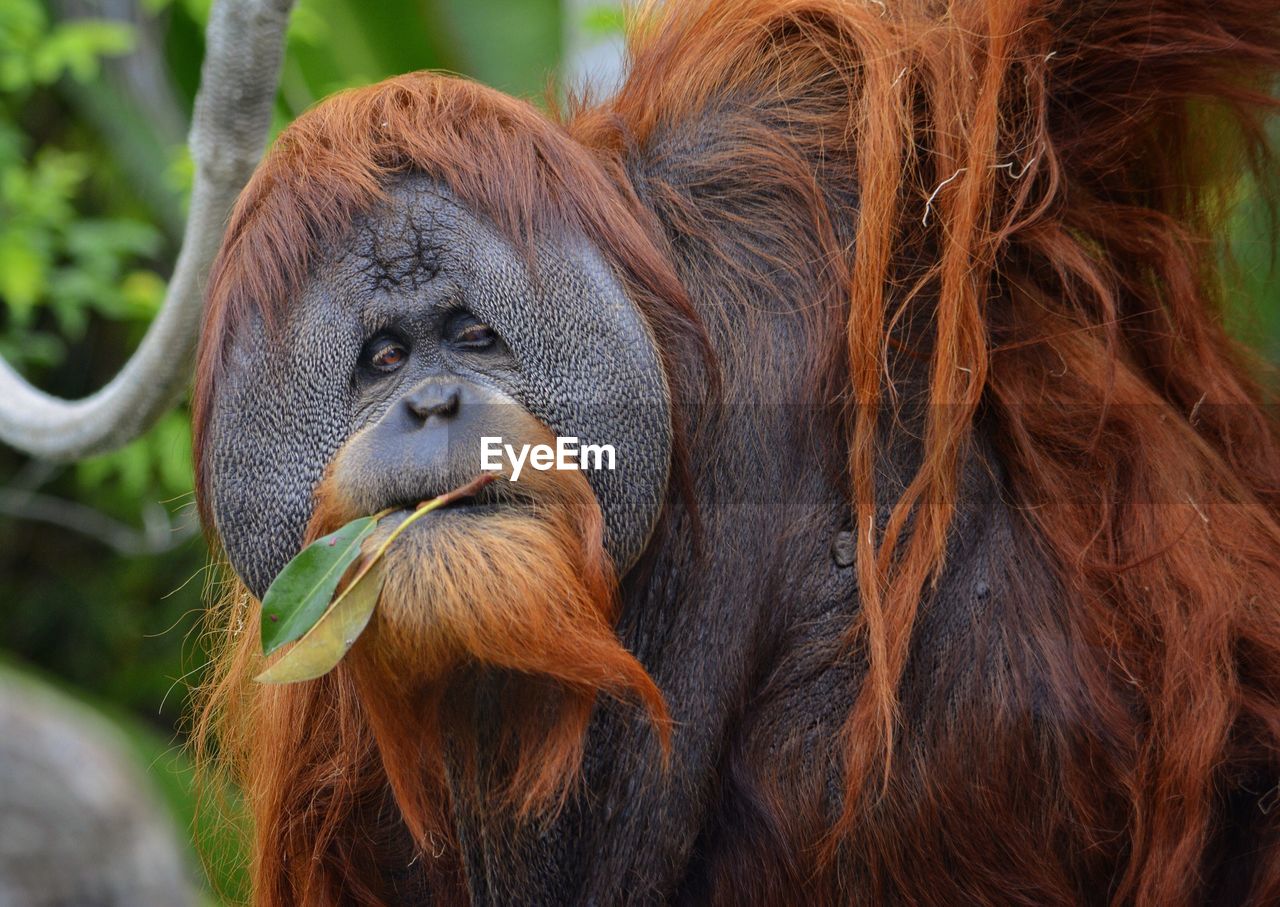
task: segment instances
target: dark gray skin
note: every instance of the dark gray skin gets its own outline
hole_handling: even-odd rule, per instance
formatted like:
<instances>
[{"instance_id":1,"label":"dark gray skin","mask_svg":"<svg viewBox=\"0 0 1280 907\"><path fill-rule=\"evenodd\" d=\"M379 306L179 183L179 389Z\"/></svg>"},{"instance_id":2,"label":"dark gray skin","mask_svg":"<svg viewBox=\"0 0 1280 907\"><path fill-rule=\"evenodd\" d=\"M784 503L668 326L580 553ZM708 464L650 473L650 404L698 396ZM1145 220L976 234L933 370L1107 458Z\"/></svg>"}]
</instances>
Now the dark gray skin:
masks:
<instances>
[{"instance_id":1,"label":"dark gray skin","mask_svg":"<svg viewBox=\"0 0 1280 907\"><path fill-rule=\"evenodd\" d=\"M463 484L479 473L479 436L502 434L503 407L520 406L558 435L615 445L618 468L586 473L605 513L606 547L622 570L634 562L650 536L666 491L671 440L668 394L654 342L644 322L596 251L578 238L549 238L540 248L535 276L513 246L423 178L410 178L392 193L388 210L358 228L348 244L323 263L288 311L284 327L270 338L260 319L234 339L229 350L229 376L211 412L210 448L212 516L231 563L252 592L259 596L298 549L312 508L312 492L340 444L363 430L371 442L363 501L372 509L421 501ZM460 406L446 418L413 416L414 399L441 382L460 394ZM382 369L369 360L392 345L404 348L404 362L394 369Z\"/></svg>"},{"instance_id":2,"label":"dark gray skin","mask_svg":"<svg viewBox=\"0 0 1280 907\"><path fill-rule=\"evenodd\" d=\"M417 503L463 485L479 473L484 438L502 438L502 443L518 450L521 445L548 443L540 424L529 419L526 409L497 387L463 377L450 370L414 382L412 377L405 379L408 389L399 395L391 388L390 401L377 420L354 433L335 459L327 487L342 499L345 513L375 513L389 507L413 508ZM518 506L529 503L518 484L503 480L482 489L468 500L451 506L451 510ZM401 364L369 367L368 393L383 393L382 384L396 385L395 375L411 355L396 341L379 337L372 345L374 357L395 356ZM491 330L468 315L456 321L469 336L480 338L463 347L466 353L503 355L503 350L475 348L491 340ZM500 464L506 454L489 458L489 466ZM525 460L524 471L532 469Z\"/></svg>"}]
</instances>

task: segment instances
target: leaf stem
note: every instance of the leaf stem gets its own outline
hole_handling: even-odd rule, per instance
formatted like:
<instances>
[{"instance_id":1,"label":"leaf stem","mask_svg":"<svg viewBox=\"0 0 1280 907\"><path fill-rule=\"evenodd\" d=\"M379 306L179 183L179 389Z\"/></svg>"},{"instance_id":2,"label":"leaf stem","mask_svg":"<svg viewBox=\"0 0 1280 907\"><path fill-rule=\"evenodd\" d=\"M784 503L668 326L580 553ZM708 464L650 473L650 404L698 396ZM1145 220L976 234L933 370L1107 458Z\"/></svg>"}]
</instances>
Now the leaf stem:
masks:
<instances>
[{"instance_id":1,"label":"leaf stem","mask_svg":"<svg viewBox=\"0 0 1280 907\"><path fill-rule=\"evenodd\" d=\"M369 557L363 560L358 572L347 588L353 587L361 581L365 575L383 556L389 547L410 525L429 513L458 500L473 495L497 479L493 474L486 473L478 476L466 484L430 500L419 503L411 514L397 526ZM384 511L374 517L386 514L391 511Z\"/></svg>"}]
</instances>

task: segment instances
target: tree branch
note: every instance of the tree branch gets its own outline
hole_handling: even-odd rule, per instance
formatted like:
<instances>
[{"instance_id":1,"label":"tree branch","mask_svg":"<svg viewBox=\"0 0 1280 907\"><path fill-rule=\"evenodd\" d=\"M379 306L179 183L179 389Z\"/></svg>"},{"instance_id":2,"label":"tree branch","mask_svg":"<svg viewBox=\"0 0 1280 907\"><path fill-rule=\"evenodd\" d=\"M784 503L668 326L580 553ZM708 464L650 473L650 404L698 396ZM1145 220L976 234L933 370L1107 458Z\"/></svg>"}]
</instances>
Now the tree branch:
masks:
<instances>
[{"instance_id":1,"label":"tree branch","mask_svg":"<svg viewBox=\"0 0 1280 907\"><path fill-rule=\"evenodd\" d=\"M0 440L38 458L72 460L118 448L144 433L181 395L189 378L202 307L203 283L222 237L228 213L265 148L283 53L283 36L294 0L216 0L210 15L200 89L195 106L190 142L196 172L184 240L163 306L134 355L111 382L95 394L80 401L67 401L37 390L0 359Z\"/></svg>"},{"instance_id":2,"label":"tree branch","mask_svg":"<svg viewBox=\"0 0 1280 907\"><path fill-rule=\"evenodd\" d=\"M25 520L38 521L90 537L124 556L153 556L173 549L198 533L197 521L193 518L175 527L162 507L152 504L144 510L144 530L138 530L95 509L75 502L39 493L0 488L0 515Z\"/></svg>"}]
</instances>

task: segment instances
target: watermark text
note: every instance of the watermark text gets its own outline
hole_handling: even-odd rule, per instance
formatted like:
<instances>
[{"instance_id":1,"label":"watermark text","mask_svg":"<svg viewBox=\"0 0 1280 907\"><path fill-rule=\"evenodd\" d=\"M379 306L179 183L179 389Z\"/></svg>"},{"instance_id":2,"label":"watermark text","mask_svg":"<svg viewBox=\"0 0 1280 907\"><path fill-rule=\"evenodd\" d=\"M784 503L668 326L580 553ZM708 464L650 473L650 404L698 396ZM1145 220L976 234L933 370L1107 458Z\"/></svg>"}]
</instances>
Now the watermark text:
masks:
<instances>
[{"instance_id":1,"label":"watermark text","mask_svg":"<svg viewBox=\"0 0 1280 907\"><path fill-rule=\"evenodd\" d=\"M526 464L537 471L558 470L613 470L616 466L616 451L612 445L579 444L579 439L573 436L557 437L555 445L539 444L533 445L525 444L517 446L504 443L501 437L481 436L481 470L488 472L503 471L504 461L511 466L510 479L517 482Z\"/></svg>"}]
</instances>

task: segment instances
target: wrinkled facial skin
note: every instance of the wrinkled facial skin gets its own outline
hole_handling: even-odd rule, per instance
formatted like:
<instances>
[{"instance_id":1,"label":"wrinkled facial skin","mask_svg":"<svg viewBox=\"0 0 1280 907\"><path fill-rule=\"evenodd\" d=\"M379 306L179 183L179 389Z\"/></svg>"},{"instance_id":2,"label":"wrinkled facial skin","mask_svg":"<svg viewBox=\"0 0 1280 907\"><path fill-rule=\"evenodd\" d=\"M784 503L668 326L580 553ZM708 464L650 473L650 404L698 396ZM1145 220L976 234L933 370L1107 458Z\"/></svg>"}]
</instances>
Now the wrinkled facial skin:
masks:
<instances>
[{"instance_id":1,"label":"wrinkled facial skin","mask_svg":"<svg viewBox=\"0 0 1280 907\"><path fill-rule=\"evenodd\" d=\"M537 243L532 272L520 251L424 177L411 175L390 190L386 207L358 224L342 246L316 259L309 282L287 306L285 319L270 331L258 317L230 341L225 375L214 394L207 450L213 520L233 569L258 598L300 547L314 506L314 491L341 446L353 439L343 452L344 492L368 512L423 501L474 478L480 471L479 436L498 436L530 415L556 435L577 437L581 444L613 444L617 468L586 473L604 515L606 548L621 575L647 544L666 493L671 443L670 401L658 353L646 324L601 256L581 237L543 237Z\"/></svg>"}]
</instances>

